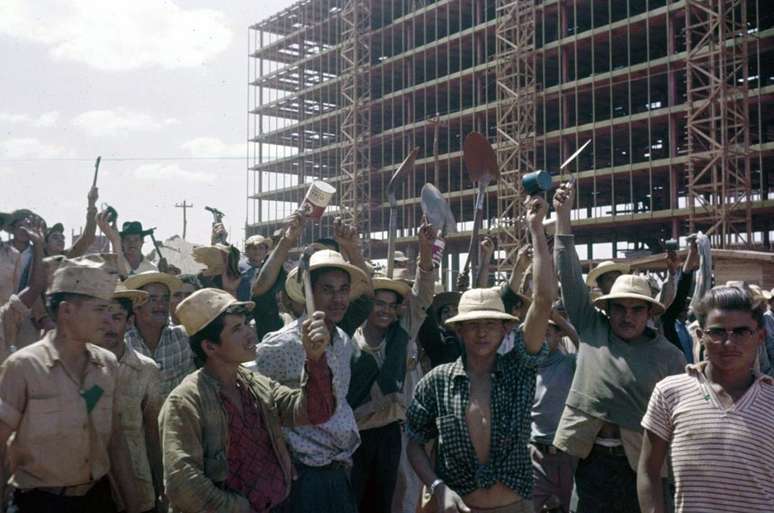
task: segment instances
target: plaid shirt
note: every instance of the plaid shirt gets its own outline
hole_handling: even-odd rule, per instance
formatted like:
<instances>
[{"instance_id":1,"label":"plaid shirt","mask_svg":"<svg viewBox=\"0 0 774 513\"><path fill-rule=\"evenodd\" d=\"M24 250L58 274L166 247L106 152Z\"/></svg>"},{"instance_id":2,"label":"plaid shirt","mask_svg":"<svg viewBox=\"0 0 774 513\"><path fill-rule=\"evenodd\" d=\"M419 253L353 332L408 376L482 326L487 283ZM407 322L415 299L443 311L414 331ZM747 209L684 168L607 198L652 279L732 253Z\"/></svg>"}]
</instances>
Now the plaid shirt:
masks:
<instances>
[{"instance_id":1,"label":"plaid shirt","mask_svg":"<svg viewBox=\"0 0 774 513\"><path fill-rule=\"evenodd\" d=\"M160 389L162 397L166 398L169 394L183 379L187 375L195 370L192 353L185 330L180 326L174 326L170 324L163 329L160 338L159 343L154 352L150 351L138 329L134 326L125 333L125 341L128 345L141 354L151 358L159 365L161 378Z\"/></svg>"},{"instance_id":2,"label":"plaid shirt","mask_svg":"<svg viewBox=\"0 0 774 513\"><path fill-rule=\"evenodd\" d=\"M529 441L532 404L534 400L537 366L549 352L546 345L535 355L526 353L521 337L521 332L517 332L517 339L513 350L505 355L497 355L491 388L491 446L488 463L480 465L469 436L465 416L469 403L470 381L466 373L462 357L453 363L440 365L427 374L418 384L407 414L407 435L421 445L438 437L437 474L459 495L464 496L478 489L491 488L498 480L526 499L531 497L533 484L532 468L527 445Z\"/></svg>"}]
</instances>

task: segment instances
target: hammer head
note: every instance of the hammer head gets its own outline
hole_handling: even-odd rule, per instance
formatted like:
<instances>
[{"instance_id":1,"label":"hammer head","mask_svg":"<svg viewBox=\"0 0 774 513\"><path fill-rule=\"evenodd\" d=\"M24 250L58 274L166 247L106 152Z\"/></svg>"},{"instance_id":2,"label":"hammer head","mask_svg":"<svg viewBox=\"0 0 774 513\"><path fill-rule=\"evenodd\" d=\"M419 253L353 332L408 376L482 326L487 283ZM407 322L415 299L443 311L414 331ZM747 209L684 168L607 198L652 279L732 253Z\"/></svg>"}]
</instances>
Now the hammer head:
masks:
<instances>
[{"instance_id":1,"label":"hammer head","mask_svg":"<svg viewBox=\"0 0 774 513\"><path fill-rule=\"evenodd\" d=\"M221 217L225 217L225 214L216 208L212 207L207 206L203 207L208 211L217 216Z\"/></svg>"}]
</instances>

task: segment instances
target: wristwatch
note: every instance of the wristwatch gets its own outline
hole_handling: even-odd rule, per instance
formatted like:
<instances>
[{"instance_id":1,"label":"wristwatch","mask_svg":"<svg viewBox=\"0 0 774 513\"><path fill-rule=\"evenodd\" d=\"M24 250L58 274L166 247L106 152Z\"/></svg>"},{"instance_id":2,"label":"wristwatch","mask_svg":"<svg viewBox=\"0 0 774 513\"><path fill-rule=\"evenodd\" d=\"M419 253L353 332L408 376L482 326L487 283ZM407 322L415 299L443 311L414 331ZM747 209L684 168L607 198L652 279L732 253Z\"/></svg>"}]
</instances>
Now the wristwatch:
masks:
<instances>
[{"instance_id":1,"label":"wristwatch","mask_svg":"<svg viewBox=\"0 0 774 513\"><path fill-rule=\"evenodd\" d=\"M434 496L436 490L440 485L444 484L444 481L440 479L435 479L429 488L429 492L430 496Z\"/></svg>"}]
</instances>

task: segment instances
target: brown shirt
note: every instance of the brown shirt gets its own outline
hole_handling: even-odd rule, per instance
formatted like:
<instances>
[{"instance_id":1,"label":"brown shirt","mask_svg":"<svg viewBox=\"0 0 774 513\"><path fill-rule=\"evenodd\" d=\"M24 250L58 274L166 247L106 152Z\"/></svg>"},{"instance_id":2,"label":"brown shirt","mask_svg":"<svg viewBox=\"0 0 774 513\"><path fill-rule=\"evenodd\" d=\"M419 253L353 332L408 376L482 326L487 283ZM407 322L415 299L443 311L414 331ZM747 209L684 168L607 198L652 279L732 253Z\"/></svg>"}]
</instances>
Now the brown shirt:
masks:
<instances>
[{"instance_id":1,"label":"brown shirt","mask_svg":"<svg viewBox=\"0 0 774 513\"><path fill-rule=\"evenodd\" d=\"M63 366L57 349L53 344L56 331L52 331L41 340L12 354L0 368L0 420L15 430L15 436L11 446L17 465L10 481L16 488L57 487L82 485L99 479L109 470L108 444L111 433L114 396L118 364L113 354L92 344L85 344L88 360L82 384L76 381ZM89 415L82 391L96 400Z\"/></svg>"},{"instance_id":2,"label":"brown shirt","mask_svg":"<svg viewBox=\"0 0 774 513\"><path fill-rule=\"evenodd\" d=\"M160 372L155 362L151 359L138 353L127 345L124 353L119 361L118 378L115 403L117 426L117 434L110 451L112 467L111 472L117 484L127 513L137 513L153 509L162 489L161 453L157 419L163 401L160 392Z\"/></svg>"}]
</instances>

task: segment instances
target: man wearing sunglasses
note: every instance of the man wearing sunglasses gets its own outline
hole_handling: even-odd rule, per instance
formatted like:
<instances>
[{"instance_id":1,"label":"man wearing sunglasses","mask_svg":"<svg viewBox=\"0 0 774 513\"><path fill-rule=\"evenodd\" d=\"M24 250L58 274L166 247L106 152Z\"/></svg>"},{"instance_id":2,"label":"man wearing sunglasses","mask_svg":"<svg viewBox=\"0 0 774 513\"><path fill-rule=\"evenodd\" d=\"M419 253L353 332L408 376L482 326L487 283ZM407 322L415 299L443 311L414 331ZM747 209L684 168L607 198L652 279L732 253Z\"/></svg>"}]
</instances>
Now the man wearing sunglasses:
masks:
<instances>
[{"instance_id":1,"label":"man wearing sunglasses","mask_svg":"<svg viewBox=\"0 0 774 513\"><path fill-rule=\"evenodd\" d=\"M677 513L692 511L733 513L770 512L774 503L774 446L771 441L774 430L774 380L758 372L755 365L756 355L764 339L763 310L748 286L716 286L706 294L696 310L706 361L688 366L684 374L668 377L657 384L642 422L645 432L638 475L638 494L642 511L656 513L665 511L659 472L669 452L674 473L676 488L675 504Z\"/></svg>"}]
</instances>

